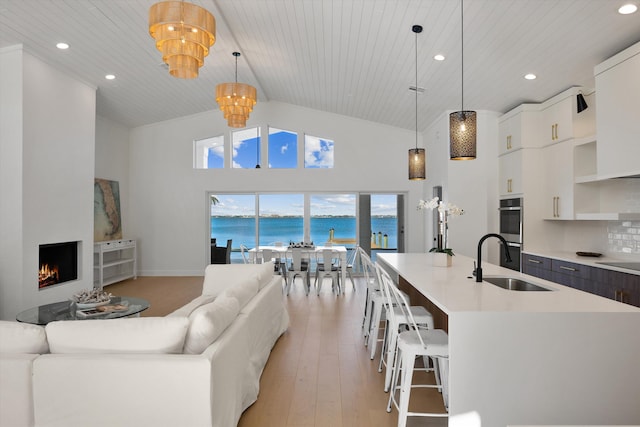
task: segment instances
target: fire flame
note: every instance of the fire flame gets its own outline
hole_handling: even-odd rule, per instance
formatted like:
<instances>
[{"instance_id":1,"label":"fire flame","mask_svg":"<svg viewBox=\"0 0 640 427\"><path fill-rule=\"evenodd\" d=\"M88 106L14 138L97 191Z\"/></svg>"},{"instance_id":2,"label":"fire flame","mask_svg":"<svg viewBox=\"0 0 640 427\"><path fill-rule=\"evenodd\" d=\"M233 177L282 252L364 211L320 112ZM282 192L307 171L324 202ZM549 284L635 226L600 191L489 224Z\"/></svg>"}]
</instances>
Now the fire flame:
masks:
<instances>
[{"instance_id":1,"label":"fire flame","mask_svg":"<svg viewBox=\"0 0 640 427\"><path fill-rule=\"evenodd\" d=\"M38 276L39 284L40 288L54 284L58 283L59 279L59 275L58 266L50 266L47 264L43 264L40 268Z\"/></svg>"}]
</instances>

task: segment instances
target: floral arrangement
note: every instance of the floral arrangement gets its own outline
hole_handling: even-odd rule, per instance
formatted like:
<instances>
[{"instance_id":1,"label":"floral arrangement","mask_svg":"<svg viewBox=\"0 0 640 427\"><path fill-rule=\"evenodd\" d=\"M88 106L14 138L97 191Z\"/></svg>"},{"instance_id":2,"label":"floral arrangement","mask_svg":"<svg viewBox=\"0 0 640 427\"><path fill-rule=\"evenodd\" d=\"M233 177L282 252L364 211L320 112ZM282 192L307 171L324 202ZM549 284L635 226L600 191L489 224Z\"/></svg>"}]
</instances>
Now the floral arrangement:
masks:
<instances>
[{"instance_id":1,"label":"floral arrangement","mask_svg":"<svg viewBox=\"0 0 640 427\"><path fill-rule=\"evenodd\" d=\"M417 208L419 210L433 209L437 207L438 213L438 225L437 246L431 249L429 252L446 253L450 256L455 256L451 248L447 248L448 216L458 216L464 214L464 210L451 203L441 201L437 196L428 201L419 200Z\"/></svg>"}]
</instances>

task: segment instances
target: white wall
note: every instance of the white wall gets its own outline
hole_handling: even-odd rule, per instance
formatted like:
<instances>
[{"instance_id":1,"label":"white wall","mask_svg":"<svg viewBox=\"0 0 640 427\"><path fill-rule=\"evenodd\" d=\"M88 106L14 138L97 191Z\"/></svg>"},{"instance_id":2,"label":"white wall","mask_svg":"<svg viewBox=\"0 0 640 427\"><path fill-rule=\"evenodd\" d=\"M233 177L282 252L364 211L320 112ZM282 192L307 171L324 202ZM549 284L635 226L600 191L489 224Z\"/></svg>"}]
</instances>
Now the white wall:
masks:
<instances>
[{"instance_id":1,"label":"white wall","mask_svg":"<svg viewBox=\"0 0 640 427\"><path fill-rule=\"evenodd\" d=\"M122 231L123 236L129 235L129 171L130 167L129 158L129 128L102 116L96 116L96 123L95 152L95 177L119 182L121 218Z\"/></svg>"},{"instance_id":2,"label":"white wall","mask_svg":"<svg viewBox=\"0 0 640 427\"><path fill-rule=\"evenodd\" d=\"M443 113L428 129L425 133L428 161L427 197L431 198L431 187L442 184L444 201L454 204L465 210L464 215L449 218L449 245L455 253L475 258L477 254L477 243L484 234L491 232L498 232L498 174L497 149L498 113L479 110L477 114L477 156L476 160L460 161L452 161L449 157L449 111ZM498 263L499 245L495 242L487 242L482 257L492 263ZM426 240L430 245L434 238L430 234ZM426 214L429 224L432 216Z\"/></svg>"},{"instance_id":3,"label":"white wall","mask_svg":"<svg viewBox=\"0 0 640 427\"><path fill-rule=\"evenodd\" d=\"M17 120L9 129L8 141L10 160L17 164L11 165L11 176L1 175L3 179L1 200L18 203L10 209L3 209L2 235L8 235L9 239L0 241L0 254L11 253L8 262L3 260L0 276L2 295L0 318L13 320L18 312L32 306L63 300L80 289L93 287L93 196L95 117L95 89L70 78L27 53L11 51L1 53L3 92L3 120L10 118ZM38 245L79 240L79 279L38 291ZM19 90L4 91L5 83L19 86ZM5 136L3 132L1 145L5 147ZM6 68L10 72L5 78Z\"/></svg>"},{"instance_id":4,"label":"white wall","mask_svg":"<svg viewBox=\"0 0 640 427\"><path fill-rule=\"evenodd\" d=\"M23 84L22 67L22 51L20 46L0 49L0 118L0 315L0 319L9 318L12 306L21 301L23 277L22 262L23 257L22 226L23 222L22 213L22 174L23 170L22 153L22 125L23 109L22 88Z\"/></svg>"},{"instance_id":5,"label":"white wall","mask_svg":"<svg viewBox=\"0 0 640 427\"><path fill-rule=\"evenodd\" d=\"M408 193L407 226L407 251L423 251L423 217L414 207L423 195L423 181L409 182L407 172L408 149L415 145L415 132L395 128L361 120L276 102L262 102L257 105L246 126L261 126L263 138L267 133L266 125L297 132L301 141L304 133L335 140L335 167L331 169L269 169L264 167L266 150L263 150L263 169L225 169L193 170L193 140L224 134L228 137L230 131L219 110L214 108L209 112L132 129L130 137L130 235L125 237L139 239L139 271L141 275L201 275L207 263L208 227L208 207L207 192L371 192ZM304 149L299 141L299 150Z\"/></svg>"}]
</instances>

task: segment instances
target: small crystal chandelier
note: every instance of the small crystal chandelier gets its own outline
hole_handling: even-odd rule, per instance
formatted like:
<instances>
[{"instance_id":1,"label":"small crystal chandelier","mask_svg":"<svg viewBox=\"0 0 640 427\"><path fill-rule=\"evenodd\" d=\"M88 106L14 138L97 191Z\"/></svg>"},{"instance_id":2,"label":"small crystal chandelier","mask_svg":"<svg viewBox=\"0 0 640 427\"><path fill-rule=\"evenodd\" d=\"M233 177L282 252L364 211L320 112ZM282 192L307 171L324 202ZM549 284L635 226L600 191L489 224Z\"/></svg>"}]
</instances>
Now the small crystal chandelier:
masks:
<instances>
[{"instance_id":1,"label":"small crystal chandelier","mask_svg":"<svg viewBox=\"0 0 640 427\"><path fill-rule=\"evenodd\" d=\"M419 25L412 26L412 30L416 35L415 49L416 55L415 72L416 70L415 101L415 141L416 145L414 149L409 149L408 156L408 168L409 180L422 180L426 179L425 149L417 147L418 141L418 78L417 63L418 59L417 50L417 35L422 32L423 28Z\"/></svg>"},{"instance_id":2,"label":"small crystal chandelier","mask_svg":"<svg viewBox=\"0 0 640 427\"><path fill-rule=\"evenodd\" d=\"M209 49L215 42L215 17L202 7L182 1L166 1L152 5L149 11L149 33L156 41L156 48L162 52L162 59L169 67L169 74L177 78L191 79L198 77L199 68L204 64L204 58L209 54Z\"/></svg>"},{"instance_id":3,"label":"small crystal chandelier","mask_svg":"<svg viewBox=\"0 0 640 427\"><path fill-rule=\"evenodd\" d=\"M463 11L464 9L463 0L461 0L461 42L462 50L461 61L462 89L461 110L450 114L450 160L471 160L476 158L476 111L464 111L464 38Z\"/></svg>"},{"instance_id":4,"label":"small crystal chandelier","mask_svg":"<svg viewBox=\"0 0 640 427\"><path fill-rule=\"evenodd\" d=\"M257 100L256 88L247 84L237 82L237 66L238 58L241 54L238 52L232 52L235 59L235 82L231 83L222 83L216 86L216 100L224 114L224 118L227 119L228 127L241 128L246 126L246 122Z\"/></svg>"}]
</instances>

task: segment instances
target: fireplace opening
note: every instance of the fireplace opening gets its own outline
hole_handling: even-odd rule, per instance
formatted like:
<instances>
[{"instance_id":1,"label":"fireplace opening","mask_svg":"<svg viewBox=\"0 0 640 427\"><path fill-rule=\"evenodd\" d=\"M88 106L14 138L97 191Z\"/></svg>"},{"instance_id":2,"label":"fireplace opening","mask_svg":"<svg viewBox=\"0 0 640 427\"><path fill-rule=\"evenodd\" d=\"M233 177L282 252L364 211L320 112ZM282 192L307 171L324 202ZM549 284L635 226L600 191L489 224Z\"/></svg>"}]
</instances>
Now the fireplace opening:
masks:
<instances>
[{"instance_id":1,"label":"fireplace opening","mask_svg":"<svg viewBox=\"0 0 640 427\"><path fill-rule=\"evenodd\" d=\"M78 279L78 241L67 242L39 245L39 260L38 283L39 290L47 287Z\"/></svg>"}]
</instances>

